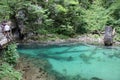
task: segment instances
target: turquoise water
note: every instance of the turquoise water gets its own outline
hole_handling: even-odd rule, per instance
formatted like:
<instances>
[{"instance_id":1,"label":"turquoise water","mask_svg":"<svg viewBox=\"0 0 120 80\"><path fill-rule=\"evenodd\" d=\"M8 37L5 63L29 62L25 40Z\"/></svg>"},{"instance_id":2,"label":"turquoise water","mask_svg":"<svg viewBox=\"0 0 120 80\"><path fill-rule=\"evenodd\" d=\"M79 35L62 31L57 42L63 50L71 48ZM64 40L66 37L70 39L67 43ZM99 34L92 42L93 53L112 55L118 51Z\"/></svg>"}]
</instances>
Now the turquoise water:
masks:
<instances>
[{"instance_id":1,"label":"turquoise water","mask_svg":"<svg viewBox=\"0 0 120 80\"><path fill-rule=\"evenodd\" d=\"M24 54L25 54L31 57L35 57L40 59L44 59L48 60L48 61L51 65L52 66L51 69L52 70L65 76L75 76L77 75L82 76L82 77L87 79L88 80L120 80L120 47L105 47L92 45L80 44L76 43L78 44L70 44L48 45L32 45L26 46L28 45L22 45L18 47L18 51L21 55ZM98 79L92 79L94 78L100 78ZM76 80L80 80L82 79L78 79Z\"/></svg>"}]
</instances>

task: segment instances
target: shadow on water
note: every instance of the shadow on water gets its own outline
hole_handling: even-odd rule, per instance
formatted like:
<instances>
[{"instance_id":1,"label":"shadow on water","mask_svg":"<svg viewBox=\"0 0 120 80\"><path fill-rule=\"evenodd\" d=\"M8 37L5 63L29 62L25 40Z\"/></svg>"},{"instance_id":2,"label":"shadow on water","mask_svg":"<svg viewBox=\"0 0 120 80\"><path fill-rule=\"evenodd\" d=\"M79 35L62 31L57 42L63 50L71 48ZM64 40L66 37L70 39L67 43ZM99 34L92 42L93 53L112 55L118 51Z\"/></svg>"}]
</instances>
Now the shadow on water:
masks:
<instances>
[{"instance_id":1,"label":"shadow on water","mask_svg":"<svg viewBox=\"0 0 120 80\"><path fill-rule=\"evenodd\" d=\"M98 53L95 51L100 50L102 49L95 47L91 52L89 55L87 55L83 53L78 56L86 63L90 64L92 62L89 62L93 59L94 59L96 58L92 57ZM90 51L90 50L89 49L89 51ZM85 50L85 52L86 52L86 51Z\"/></svg>"},{"instance_id":2,"label":"shadow on water","mask_svg":"<svg viewBox=\"0 0 120 80\"><path fill-rule=\"evenodd\" d=\"M72 56L66 57L64 57L52 55L45 54L43 53L44 54L40 54L36 55L39 56L41 58L49 58L61 61L73 61L74 60Z\"/></svg>"},{"instance_id":3,"label":"shadow on water","mask_svg":"<svg viewBox=\"0 0 120 80\"><path fill-rule=\"evenodd\" d=\"M56 78L56 80L103 80L104 79L98 78L98 77L92 77L90 79L87 79L87 78L81 76L80 74L79 75L70 76L65 74L61 74L53 70L51 71L50 71L50 74L55 75ZM51 73L52 72L52 73Z\"/></svg>"},{"instance_id":4,"label":"shadow on water","mask_svg":"<svg viewBox=\"0 0 120 80\"><path fill-rule=\"evenodd\" d=\"M85 54L80 54L79 56L85 63L90 64L91 63L90 60L94 58L93 57Z\"/></svg>"}]
</instances>

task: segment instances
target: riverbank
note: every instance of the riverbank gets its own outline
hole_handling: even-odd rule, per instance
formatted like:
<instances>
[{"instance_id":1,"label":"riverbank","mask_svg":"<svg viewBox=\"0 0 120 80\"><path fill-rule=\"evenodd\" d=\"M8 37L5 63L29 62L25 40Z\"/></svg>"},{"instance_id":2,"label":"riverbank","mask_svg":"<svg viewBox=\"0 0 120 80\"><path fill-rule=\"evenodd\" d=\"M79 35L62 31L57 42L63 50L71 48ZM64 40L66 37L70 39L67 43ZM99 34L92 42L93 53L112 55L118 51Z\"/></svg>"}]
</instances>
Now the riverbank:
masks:
<instances>
[{"instance_id":1,"label":"riverbank","mask_svg":"<svg viewBox=\"0 0 120 80\"><path fill-rule=\"evenodd\" d=\"M104 45L104 41L102 40L104 40L104 36L102 35L100 36L96 34L87 34L83 35L78 35L72 38L70 38L62 39L58 37L53 39L39 40L35 40L29 39L18 42L18 43L27 44L43 44L47 45L58 44L71 43L77 43L75 42L80 43L82 43L96 45ZM120 42L115 40L114 38L113 40L113 47L114 45L117 46L115 45L119 46L120 44ZM49 36L48 37L49 39Z\"/></svg>"}]
</instances>

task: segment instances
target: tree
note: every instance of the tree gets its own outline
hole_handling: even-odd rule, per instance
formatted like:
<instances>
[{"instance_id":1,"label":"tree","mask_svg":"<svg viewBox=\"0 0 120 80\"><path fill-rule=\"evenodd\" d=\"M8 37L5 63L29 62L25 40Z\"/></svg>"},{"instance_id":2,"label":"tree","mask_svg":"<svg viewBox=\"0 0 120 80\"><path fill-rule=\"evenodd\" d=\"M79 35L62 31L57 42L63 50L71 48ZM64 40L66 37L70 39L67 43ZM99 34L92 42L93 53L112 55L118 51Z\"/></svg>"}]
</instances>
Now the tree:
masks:
<instances>
[{"instance_id":1,"label":"tree","mask_svg":"<svg viewBox=\"0 0 120 80\"><path fill-rule=\"evenodd\" d=\"M100 0L97 0L93 1L93 2L89 9L87 9L83 10L84 13L83 18L83 19L86 23L86 29L89 31L93 31L98 30L96 31L103 30L106 25L108 21L113 20L111 16L110 15L109 10L104 8L102 5L102 2L98 1Z\"/></svg>"}]
</instances>

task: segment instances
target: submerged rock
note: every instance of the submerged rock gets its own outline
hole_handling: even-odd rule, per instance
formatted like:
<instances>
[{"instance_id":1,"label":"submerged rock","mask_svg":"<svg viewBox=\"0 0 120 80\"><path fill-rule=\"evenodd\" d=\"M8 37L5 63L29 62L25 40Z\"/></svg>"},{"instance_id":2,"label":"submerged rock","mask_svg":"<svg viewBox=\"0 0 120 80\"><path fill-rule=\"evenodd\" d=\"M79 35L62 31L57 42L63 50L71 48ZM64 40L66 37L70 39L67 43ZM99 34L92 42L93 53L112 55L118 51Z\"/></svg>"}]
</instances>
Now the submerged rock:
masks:
<instances>
[{"instance_id":1,"label":"submerged rock","mask_svg":"<svg viewBox=\"0 0 120 80\"><path fill-rule=\"evenodd\" d=\"M104 80L97 77L93 77L89 80Z\"/></svg>"}]
</instances>

